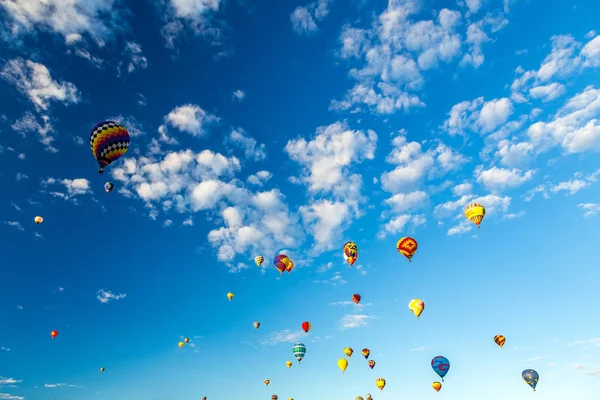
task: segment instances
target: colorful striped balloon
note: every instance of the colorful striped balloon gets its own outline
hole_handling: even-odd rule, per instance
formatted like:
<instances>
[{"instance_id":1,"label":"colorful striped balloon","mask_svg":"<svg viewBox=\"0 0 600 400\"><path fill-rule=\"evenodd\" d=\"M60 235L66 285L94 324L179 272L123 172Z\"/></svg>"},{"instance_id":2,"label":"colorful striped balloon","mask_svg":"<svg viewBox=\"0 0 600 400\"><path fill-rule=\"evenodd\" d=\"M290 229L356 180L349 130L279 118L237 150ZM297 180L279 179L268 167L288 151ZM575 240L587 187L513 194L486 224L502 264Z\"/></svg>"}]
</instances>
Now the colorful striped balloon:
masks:
<instances>
[{"instance_id":1,"label":"colorful striped balloon","mask_svg":"<svg viewBox=\"0 0 600 400\"><path fill-rule=\"evenodd\" d=\"M294 345L293 349L293 353L296 358L298 361L300 363L306 353L306 348L304 344L300 342L299 342Z\"/></svg>"},{"instance_id":2,"label":"colorful striped balloon","mask_svg":"<svg viewBox=\"0 0 600 400\"><path fill-rule=\"evenodd\" d=\"M90 147L99 165L99 173L103 173L104 168L121 157L127 152L130 142L130 137L126 129L118 123L111 121L104 121L97 124L92 130L90 137Z\"/></svg>"}]
</instances>

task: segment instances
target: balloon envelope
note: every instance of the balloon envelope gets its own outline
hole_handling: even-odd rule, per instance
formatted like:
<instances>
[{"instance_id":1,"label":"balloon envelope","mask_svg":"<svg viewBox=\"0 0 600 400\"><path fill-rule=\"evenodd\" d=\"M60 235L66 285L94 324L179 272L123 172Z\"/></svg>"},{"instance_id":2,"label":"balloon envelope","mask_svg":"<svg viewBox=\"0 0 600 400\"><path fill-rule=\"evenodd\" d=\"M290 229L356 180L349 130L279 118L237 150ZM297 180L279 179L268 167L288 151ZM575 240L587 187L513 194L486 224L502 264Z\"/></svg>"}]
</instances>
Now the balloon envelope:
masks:
<instances>
[{"instance_id":1,"label":"balloon envelope","mask_svg":"<svg viewBox=\"0 0 600 400\"><path fill-rule=\"evenodd\" d=\"M340 358L337 363L338 366L343 373L344 373L348 365L348 361L346 359L342 358Z\"/></svg>"},{"instance_id":2,"label":"balloon envelope","mask_svg":"<svg viewBox=\"0 0 600 400\"><path fill-rule=\"evenodd\" d=\"M103 121L94 126L90 135L90 147L94 156L100 167L98 172L102 173L104 168L124 155L128 149L130 142L130 138L126 129L119 124L113 121Z\"/></svg>"},{"instance_id":3,"label":"balloon envelope","mask_svg":"<svg viewBox=\"0 0 600 400\"><path fill-rule=\"evenodd\" d=\"M431 364L432 367L435 372L443 379L446 375L449 370L450 366L450 363L448 359L442 356L437 356L432 359Z\"/></svg>"},{"instance_id":4,"label":"balloon envelope","mask_svg":"<svg viewBox=\"0 0 600 400\"><path fill-rule=\"evenodd\" d=\"M527 369L522 372L522 377L525 382L535 391L539 380L539 375L536 370L531 369Z\"/></svg>"},{"instance_id":5,"label":"balloon envelope","mask_svg":"<svg viewBox=\"0 0 600 400\"><path fill-rule=\"evenodd\" d=\"M411 262L411 260L418 248L418 244L416 240L410 237L404 237L397 241L397 250L403 255Z\"/></svg>"}]
</instances>

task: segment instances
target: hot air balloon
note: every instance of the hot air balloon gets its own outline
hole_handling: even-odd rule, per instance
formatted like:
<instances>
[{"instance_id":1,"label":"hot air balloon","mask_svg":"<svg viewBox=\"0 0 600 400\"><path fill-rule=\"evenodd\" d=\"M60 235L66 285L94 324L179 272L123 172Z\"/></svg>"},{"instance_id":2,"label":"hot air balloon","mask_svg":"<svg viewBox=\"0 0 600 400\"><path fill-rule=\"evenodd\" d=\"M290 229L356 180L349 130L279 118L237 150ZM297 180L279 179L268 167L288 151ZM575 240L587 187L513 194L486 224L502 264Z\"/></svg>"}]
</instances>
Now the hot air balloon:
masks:
<instances>
[{"instance_id":1,"label":"hot air balloon","mask_svg":"<svg viewBox=\"0 0 600 400\"><path fill-rule=\"evenodd\" d=\"M370 350L367 348L366 348L362 350L361 353L364 357L365 359L369 359L368 358L370 354Z\"/></svg>"},{"instance_id":2,"label":"hot air balloon","mask_svg":"<svg viewBox=\"0 0 600 400\"><path fill-rule=\"evenodd\" d=\"M436 381L432 383L432 386L436 392L439 392L442 387L442 384L440 382Z\"/></svg>"},{"instance_id":3,"label":"hot air balloon","mask_svg":"<svg viewBox=\"0 0 600 400\"><path fill-rule=\"evenodd\" d=\"M359 304L359 303L361 300L361 296L358 294L353 294L352 297L352 299L355 304Z\"/></svg>"},{"instance_id":4,"label":"hot air balloon","mask_svg":"<svg viewBox=\"0 0 600 400\"><path fill-rule=\"evenodd\" d=\"M413 262L411 260L418 248L418 244L416 240L410 237L404 237L397 241L397 250L409 260L409 262Z\"/></svg>"},{"instance_id":5,"label":"hot air balloon","mask_svg":"<svg viewBox=\"0 0 600 400\"><path fill-rule=\"evenodd\" d=\"M423 311L425 306L423 301L419 299L414 299L409 302L408 307L411 312L418 318L419 318Z\"/></svg>"},{"instance_id":6,"label":"hot air balloon","mask_svg":"<svg viewBox=\"0 0 600 400\"><path fill-rule=\"evenodd\" d=\"M372 400L371 394L367 394L366 396L366 400Z\"/></svg>"},{"instance_id":7,"label":"hot air balloon","mask_svg":"<svg viewBox=\"0 0 600 400\"><path fill-rule=\"evenodd\" d=\"M256 330L258 330L261 324L260 322L254 322L253 324Z\"/></svg>"},{"instance_id":8,"label":"hot air balloon","mask_svg":"<svg viewBox=\"0 0 600 400\"><path fill-rule=\"evenodd\" d=\"M41 216L37 216L34 218L34 222L37 224L41 224L43 222L43 218Z\"/></svg>"},{"instance_id":9,"label":"hot air balloon","mask_svg":"<svg viewBox=\"0 0 600 400\"><path fill-rule=\"evenodd\" d=\"M207 400L207 397L203 397L202 400Z\"/></svg>"},{"instance_id":10,"label":"hot air balloon","mask_svg":"<svg viewBox=\"0 0 600 400\"><path fill-rule=\"evenodd\" d=\"M292 367L291 366L294 364L290 361L288 361L287 360L286 365L288 369Z\"/></svg>"},{"instance_id":11,"label":"hot air balloon","mask_svg":"<svg viewBox=\"0 0 600 400\"><path fill-rule=\"evenodd\" d=\"M448 359L442 356L437 356L432 359L431 364L432 367L437 374L442 378L442 383L444 380L444 378L447 373L448 372L450 367L450 363Z\"/></svg>"},{"instance_id":12,"label":"hot air balloon","mask_svg":"<svg viewBox=\"0 0 600 400\"><path fill-rule=\"evenodd\" d=\"M50 333L50 334L52 338L53 339L57 337L59 333L57 332L59 331L53 330Z\"/></svg>"},{"instance_id":13,"label":"hot air balloon","mask_svg":"<svg viewBox=\"0 0 600 400\"><path fill-rule=\"evenodd\" d=\"M376 363L374 360L370 360L368 361L368 365L372 370L375 367Z\"/></svg>"},{"instance_id":14,"label":"hot air balloon","mask_svg":"<svg viewBox=\"0 0 600 400\"><path fill-rule=\"evenodd\" d=\"M303 330L307 333L309 332L312 326L310 322L306 321L304 322L303 322L301 326Z\"/></svg>"},{"instance_id":15,"label":"hot air balloon","mask_svg":"<svg viewBox=\"0 0 600 400\"><path fill-rule=\"evenodd\" d=\"M343 249L343 254L345 261L347 261L352 267L354 263L355 263L358 257L357 244L351 241L346 243L345 242Z\"/></svg>"},{"instance_id":16,"label":"hot air balloon","mask_svg":"<svg viewBox=\"0 0 600 400\"><path fill-rule=\"evenodd\" d=\"M227 297L230 302L234 297L234 294L232 292L228 292L230 293L227 293Z\"/></svg>"},{"instance_id":17,"label":"hot air balloon","mask_svg":"<svg viewBox=\"0 0 600 400\"><path fill-rule=\"evenodd\" d=\"M482 204L474 203L467 206L465 210L465 215L467 219L476 224L478 228L480 228L480 224L486 213L485 208Z\"/></svg>"},{"instance_id":18,"label":"hot air balloon","mask_svg":"<svg viewBox=\"0 0 600 400\"><path fill-rule=\"evenodd\" d=\"M104 185L104 189L106 193L112 192L114 188L114 184L111 182L106 182Z\"/></svg>"},{"instance_id":19,"label":"hot air balloon","mask_svg":"<svg viewBox=\"0 0 600 400\"><path fill-rule=\"evenodd\" d=\"M274 265L276 269L280 272L280 275L282 275L283 271L287 271L289 273L294 267L294 263L290 260L288 256L281 254L274 258Z\"/></svg>"},{"instance_id":20,"label":"hot air balloon","mask_svg":"<svg viewBox=\"0 0 600 400\"><path fill-rule=\"evenodd\" d=\"M270 380L269 379L265 379L264 382L266 386L268 386L270 382Z\"/></svg>"},{"instance_id":21,"label":"hot air balloon","mask_svg":"<svg viewBox=\"0 0 600 400\"><path fill-rule=\"evenodd\" d=\"M278 400L278 396L276 395L272 395L271 399L274 400Z\"/></svg>"},{"instance_id":22,"label":"hot air balloon","mask_svg":"<svg viewBox=\"0 0 600 400\"><path fill-rule=\"evenodd\" d=\"M103 368L102 366L100 369L101 372L104 372L105 370L104 366Z\"/></svg>"},{"instance_id":23,"label":"hot air balloon","mask_svg":"<svg viewBox=\"0 0 600 400\"><path fill-rule=\"evenodd\" d=\"M264 261L264 257L262 256L256 256L254 259L255 262L258 267L260 267Z\"/></svg>"},{"instance_id":24,"label":"hot air balloon","mask_svg":"<svg viewBox=\"0 0 600 400\"><path fill-rule=\"evenodd\" d=\"M93 154L99 165L98 173L103 173L104 168L124 155L129 147L130 142L130 138L126 129L118 123L111 121L104 121L97 124L92 130L90 137L90 146Z\"/></svg>"},{"instance_id":25,"label":"hot air balloon","mask_svg":"<svg viewBox=\"0 0 600 400\"><path fill-rule=\"evenodd\" d=\"M344 354L348 357L351 357L353 353L353 349L350 347L348 347L343 349Z\"/></svg>"},{"instance_id":26,"label":"hot air balloon","mask_svg":"<svg viewBox=\"0 0 600 400\"><path fill-rule=\"evenodd\" d=\"M378 378L376 381L376 385L381 391L385 387L386 383L385 379L381 378Z\"/></svg>"},{"instance_id":27,"label":"hot air balloon","mask_svg":"<svg viewBox=\"0 0 600 400\"><path fill-rule=\"evenodd\" d=\"M494 342L501 348L503 348L503 344L504 345L506 340L504 336L502 335L496 335L494 338Z\"/></svg>"},{"instance_id":28,"label":"hot air balloon","mask_svg":"<svg viewBox=\"0 0 600 400\"><path fill-rule=\"evenodd\" d=\"M357 400L364 400L363 397L359 396L358 396L354 399Z\"/></svg>"},{"instance_id":29,"label":"hot air balloon","mask_svg":"<svg viewBox=\"0 0 600 400\"><path fill-rule=\"evenodd\" d=\"M179 348L183 348L184 346L184 342L179 342L178 344Z\"/></svg>"},{"instance_id":30,"label":"hot air balloon","mask_svg":"<svg viewBox=\"0 0 600 400\"><path fill-rule=\"evenodd\" d=\"M188 338L186 338L184 339L185 343L189 343L190 339Z\"/></svg>"},{"instance_id":31,"label":"hot air balloon","mask_svg":"<svg viewBox=\"0 0 600 400\"><path fill-rule=\"evenodd\" d=\"M539 380L539 375L535 370L531 369L527 369L522 372L522 377L525 382L531 387L532 387L533 391L536 391L536 387Z\"/></svg>"},{"instance_id":32,"label":"hot air balloon","mask_svg":"<svg viewBox=\"0 0 600 400\"><path fill-rule=\"evenodd\" d=\"M300 342L297 342L293 347L293 353L296 358L298 361L300 363L306 353L306 348L304 344Z\"/></svg>"},{"instance_id":33,"label":"hot air balloon","mask_svg":"<svg viewBox=\"0 0 600 400\"><path fill-rule=\"evenodd\" d=\"M340 370L344 373L348 365L348 360L347 360L344 358L340 358L337 363Z\"/></svg>"}]
</instances>

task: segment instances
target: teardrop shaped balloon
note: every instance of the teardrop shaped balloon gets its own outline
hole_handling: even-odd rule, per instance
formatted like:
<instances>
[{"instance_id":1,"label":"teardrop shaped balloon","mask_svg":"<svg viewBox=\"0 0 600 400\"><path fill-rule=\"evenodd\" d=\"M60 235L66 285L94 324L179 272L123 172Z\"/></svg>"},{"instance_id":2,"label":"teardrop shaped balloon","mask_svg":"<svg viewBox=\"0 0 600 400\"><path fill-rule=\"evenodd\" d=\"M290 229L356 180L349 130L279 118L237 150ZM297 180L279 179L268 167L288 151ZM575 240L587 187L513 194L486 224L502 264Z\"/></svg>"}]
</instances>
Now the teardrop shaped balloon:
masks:
<instances>
[{"instance_id":1,"label":"teardrop shaped balloon","mask_svg":"<svg viewBox=\"0 0 600 400\"><path fill-rule=\"evenodd\" d=\"M310 330L312 326L311 322L305 321L301 324L301 328L305 331L303 332L308 333Z\"/></svg>"},{"instance_id":2,"label":"teardrop shaped balloon","mask_svg":"<svg viewBox=\"0 0 600 400\"><path fill-rule=\"evenodd\" d=\"M494 341L501 349L505 343L506 339L503 335L496 335L494 338Z\"/></svg>"},{"instance_id":3,"label":"teardrop shaped balloon","mask_svg":"<svg viewBox=\"0 0 600 400\"><path fill-rule=\"evenodd\" d=\"M227 292L227 297L230 302L234 297L234 293L230 292L228 294Z\"/></svg>"},{"instance_id":4,"label":"teardrop shaped balloon","mask_svg":"<svg viewBox=\"0 0 600 400\"><path fill-rule=\"evenodd\" d=\"M343 373L344 373L348 365L348 360L347 360L344 358L340 358L337 363L338 365L338 366L342 372Z\"/></svg>"},{"instance_id":5,"label":"teardrop shaped balloon","mask_svg":"<svg viewBox=\"0 0 600 400\"><path fill-rule=\"evenodd\" d=\"M437 356L432 359L431 364L432 367L437 374L442 378L442 382L444 381L443 377L444 378L448 372L450 367L450 363L448 359L442 356Z\"/></svg>"},{"instance_id":6,"label":"teardrop shaped balloon","mask_svg":"<svg viewBox=\"0 0 600 400\"><path fill-rule=\"evenodd\" d=\"M184 342L179 342L178 344L179 348L183 348L184 346Z\"/></svg>"},{"instance_id":7,"label":"teardrop shaped balloon","mask_svg":"<svg viewBox=\"0 0 600 400\"><path fill-rule=\"evenodd\" d=\"M375 367L376 363L374 360L369 360L368 363L368 367L369 365L370 369L373 369Z\"/></svg>"},{"instance_id":8,"label":"teardrop shaped balloon","mask_svg":"<svg viewBox=\"0 0 600 400\"><path fill-rule=\"evenodd\" d=\"M432 386L436 392L439 392L442 387L442 384L440 382L436 381L432 383Z\"/></svg>"},{"instance_id":9,"label":"teardrop shaped balloon","mask_svg":"<svg viewBox=\"0 0 600 400\"><path fill-rule=\"evenodd\" d=\"M95 158L98 163L100 168L98 172L103 174L103 169L121 157L127 152L130 142L130 137L126 129L119 124L113 121L103 121L94 126L90 135L90 147Z\"/></svg>"},{"instance_id":10,"label":"teardrop shaped balloon","mask_svg":"<svg viewBox=\"0 0 600 400\"><path fill-rule=\"evenodd\" d=\"M381 391L385 387L386 383L385 379L381 378L378 378L376 381L376 385Z\"/></svg>"},{"instance_id":11,"label":"teardrop shaped balloon","mask_svg":"<svg viewBox=\"0 0 600 400\"><path fill-rule=\"evenodd\" d=\"M536 391L536 387L538 383L539 379L539 375L535 370L531 369L527 369L522 372L522 377L525 382L531 387L532 387L533 391Z\"/></svg>"},{"instance_id":12,"label":"teardrop shaped balloon","mask_svg":"<svg viewBox=\"0 0 600 400\"><path fill-rule=\"evenodd\" d=\"M293 270L294 265L292 261L290 260L288 256L281 254L274 258L274 266L280 273L281 276L285 270L286 271L290 272L292 268Z\"/></svg>"},{"instance_id":13,"label":"teardrop shaped balloon","mask_svg":"<svg viewBox=\"0 0 600 400\"><path fill-rule=\"evenodd\" d=\"M404 237L399 240L398 241L396 246L398 251L403 255L412 263L412 258L418 248L418 244L416 240L410 237Z\"/></svg>"},{"instance_id":14,"label":"teardrop shaped balloon","mask_svg":"<svg viewBox=\"0 0 600 400\"><path fill-rule=\"evenodd\" d=\"M37 216L34 218L34 222L37 224L41 224L43 222L43 218L41 216Z\"/></svg>"},{"instance_id":15,"label":"teardrop shaped balloon","mask_svg":"<svg viewBox=\"0 0 600 400\"><path fill-rule=\"evenodd\" d=\"M306 353L306 348L304 344L300 342L298 342L294 345L293 349L293 353L300 364L301 362Z\"/></svg>"},{"instance_id":16,"label":"teardrop shaped balloon","mask_svg":"<svg viewBox=\"0 0 600 400\"><path fill-rule=\"evenodd\" d=\"M104 189L106 193L110 193L114 188L114 184L111 182L106 182L104 185Z\"/></svg>"},{"instance_id":17,"label":"teardrop shaped balloon","mask_svg":"<svg viewBox=\"0 0 600 400\"><path fill-rule=\"evenodd\" d=\"M52 338L53 339L57 337L59 333L57 332L59 331L53 330L50 333L50 334Z\"/></svg>"},{"instance_id":18,"label":"teardrop shaped balloon","mask_svg":"<svg viewBox=\"0 0 600 400\"><path fill-rule=\"evenodd\" d=\"M188 338L186 338L184 339L185 343L189 343L190 339Z\"/></svg>"},{"instance_id":19,"label":"teardrop shaped balloon","mask_svg":"<svg viewBox=\"0 0 600 400\"><path fill-rule=\"evenodd\" d=\"M288 361L287 360L286 365L288 369L292 367L291 366L294 364L290 361Z\"/></svg>"},{"instance_id":20,"label":"teardrop shaped balloon","mask_svg":"<svg viewBox=\"0 0 600 400\"><path fill-rule=\"evenodd\" d=\"M351 267L355 263L358 257L358 255L357 246L355 242L350 241L346 243L345 242L343 249L343 254L345 261L349 263Z\"/></svg>"},{"instance_id":21,"label":"teardrop shaped balloon","mask_svg":"<svg viewBox=\"0 0 600 400\"><path fill-rule=\"evenodd\" d=\"M102 366L100 369L101 372L104 372L105 370L104 366L103 368Z\"/></svg>"},{"instance_id":22,"label":"teardrop shaped balloon","mask_svg":"<svg viewBox=\"0 0 600 400\"><path fill-rule=\"evenodd\" d=\"M255 328L256 329L258 330L261 324L260 322L254 322L253 324Z\"/></svg>"},{"instance_id":23,"label":"teardrop shaped balloon","mask_svg":"<svg viewBox=\"0 0 600 400\"><path fill-rule=\"evenodd\" d=\"M370 354L370 350L367 348L366 348L362 350L361 353L364 357L365 359L369 359L368 358Z\"/></svg>"},{"instance_id":24,"label":"teardrop shaped balloon","mask_svg":"<svg viewBox=\"0 0 600 400\"><path fill-rule=\"evenodd\" d=\"M351 347L347 347L343 349L344 354L348 357L351 357L353 353L353 349Z\"/></svg>"},{"instance_id":25,"label":"teardrop shaped balloon","mask_svg":"<svg viewBox=\"0 0 600 400\"><path fill-rule=\"evenodd\" d=\"M268 386L270 382L270 380L269 379L265 379L264 382L266 386Z\"/></svg>"},{"instance_id":26,"label":"teardrop shaped balloon","mask_svg":"<svg viewBox=\"0 0 600 400\"><path fill-rule=\"evenodd\" d=\"M264 257L262 256L256 256L254 260L257 266L259 267L263 264L264 260Z\"/></svg>"},{"instance_id":27,"label":"teardrop shaped balloon","mask_svg":"<svg viewBox=\"0 0 600 400\"><path fill-rule=\"evenodd\" d=\"M482 204L474 203L467 206L465 210L465 217L475 224L480 228L480 224L486 213L485 208Z\"/></svg>"},{"instance_id":28,"label":"teardrop shaped balloon","mask_svg":"<svg viewBox=\"0 0 600 400\"><path fill-rule=\"evenodd\" d=\"M414 299L409 302L408 307L411 312L412 312L418 319L424 310L425 305L423 301L419 299Z\"/></svg>"},{"instance_id":29,"label":"teardrop shaped balloon","mask_svg":"<svg viewBox=\"0 0 600 400\"><path fill-rule=\"evenodd\" d=\"M352 297L352 299L355 304L359 304L359 303L361 300L361 295L359 294L353 294Z\"/></svg>"}]
</instances>

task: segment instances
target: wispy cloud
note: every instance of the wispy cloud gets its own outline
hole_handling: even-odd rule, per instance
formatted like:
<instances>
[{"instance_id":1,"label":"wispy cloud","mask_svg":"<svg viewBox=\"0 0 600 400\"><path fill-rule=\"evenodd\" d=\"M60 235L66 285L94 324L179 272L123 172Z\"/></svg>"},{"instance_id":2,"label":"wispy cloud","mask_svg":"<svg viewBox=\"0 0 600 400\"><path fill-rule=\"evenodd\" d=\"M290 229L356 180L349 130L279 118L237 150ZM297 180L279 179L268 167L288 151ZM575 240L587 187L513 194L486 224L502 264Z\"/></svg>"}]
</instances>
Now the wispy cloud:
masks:
<instances>
[{"instance_id":1,"label":"wispy cloud","mask_svg":"<svg viewBox=\"0 0 600 400\"><path fill-rule=\"evenodd\" d=\"M128 295L124 294L126 293L114 295L111 291L105 291L101 289L96 293L97 295L97 299L102 303L107 303L113 300L119 300L124 298Z\"/></svg>"},{"instance_id":2,"label":"wispy cloud","mask_svg":"<svg viewBox=\"0 0 600 400\"><path fill-rule=\"evenodd\" d=\"M7 393L0 393L0 400L24 400L25 398L21 396L12 395Z\"/></svg>"},{"instance_id":3,"label":"wispy cloud","mask_svg":"<svg viewBox=\"0 0 600 400\"><path fill-rule=\"evenodd\" d=\"M582 346L583 348L594 347L600 347L600 338L592 338L592 339L576 341L569 343L566 344L569 346Z\"/></svg>"},{"instance_id":4,"label":"wispy cloud","mask_svg":"<svg viewBox=\"0 0 600 400\"><path fill-rule=\"evenodd\" d=\"M25 230L21 223L16 221L5 221L4 223L19 230L24 231L26 231Z\"/></svg>"},{"instance_id":5,"label":"wispy cloud","mask_svg":"<svg viewBox=\"0 0 600 400\"><path fill-rule=\"evenodd\" d=\"M271 333L267 338L261 341L261 345L270 346L276 345L282 343L292 343L297 341L301 338L305 336L305 332L299 331L283 330L283 331Z\"/></svg>"},{"instance_id":6,"label":"wispy cloud","mask_svg":"<svg viewBox=\"0 0 600 400\"><path fill-rule=\"evenodd\" d=\"M356 328L366 326L373 317L373 316L357 314L348 314L343 317L340 322L340 329L343 330Z\"/></svg>"},{"instance_id":7,"label":"wispy cloud","mask_svg":"<svg viewBox=\"0 0 600 400\"><path fill-rule=\"evenodd\" d=\"M415 352L424 350L427 348L424 346L422 347L414 348L409 350L409 352Z\"/></svg>"},{"instance_id":8,"label":"wispy cloud","mask_svg":"<svg viewBox=\"0 0 600 400\"><path fill-rule=\"evenodd\" d=\"M14 385L23 381L12 378L8 378L0 376L0 386L5 386Z\"/></svg>"}]
</instances>

